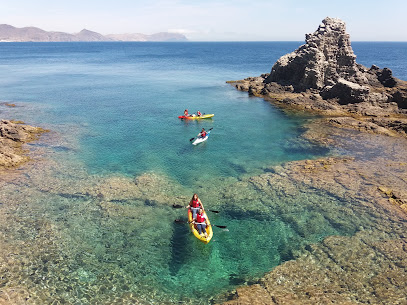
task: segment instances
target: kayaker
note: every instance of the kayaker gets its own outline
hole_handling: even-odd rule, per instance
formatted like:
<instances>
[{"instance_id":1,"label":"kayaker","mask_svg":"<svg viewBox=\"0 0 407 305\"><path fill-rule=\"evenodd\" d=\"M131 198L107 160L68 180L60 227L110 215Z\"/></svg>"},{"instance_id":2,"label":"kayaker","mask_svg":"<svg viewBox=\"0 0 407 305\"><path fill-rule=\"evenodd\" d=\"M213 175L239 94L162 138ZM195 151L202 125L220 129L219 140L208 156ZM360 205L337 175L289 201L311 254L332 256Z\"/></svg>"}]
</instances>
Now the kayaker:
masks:
<instances>
[{"instance_id":1,"label":"kayaker","mask_svg":"<svg viewBox=\"0 0 407 305\"><path fill-rule=\"evenodd\" d=\"M200 133L199 132L199 137L204 138L207 136L207 133L203 127Z\"/></svg>"},{"instance_id":2,"label":"kayaker","mask_svg":"<svg viewBox=\"0 0 407 305\"><path fill-rule=\"evenodd\" d=\"M204 209L200 208L198 213L196 216L195 224L196 224L198 231L201 236L204 235L207 239L208 235L206 231L207 221L206 215L203 212L203 210Z\"/></svg>"},{"instance_id":3,"label":"kayaker","mask_svg":"<svg viewBox=\"0 0 407 305\"><path fill-rule=\"evenodd\" d=\"M199 199L197 194L195 193L194 193L192 198L187 208L190 208L192 213L192 217L193 221L195 219L198 212L201 207L202 209L202 203L200 199Z\"/></svg>"},{"instance_id":4,"label":"kayaker","mask_svg":"<svg viewBox=\"0 0 407 305\"><path fill-rule=\"evenodd\" d=\"M184 116L187 117L189 116L188 111L188 109L185 109L184 112Z\"/></svg>"},{"instance_id":5,"label":"kayaker","mask_svg":"<svg viewBox=\"0 0 407 305\"><path fill-rule=\"evenodd\" d=\"M199 117L203 115L201 113L198 109L197 114L198 118Z\"/></svg>"}]
</instances>

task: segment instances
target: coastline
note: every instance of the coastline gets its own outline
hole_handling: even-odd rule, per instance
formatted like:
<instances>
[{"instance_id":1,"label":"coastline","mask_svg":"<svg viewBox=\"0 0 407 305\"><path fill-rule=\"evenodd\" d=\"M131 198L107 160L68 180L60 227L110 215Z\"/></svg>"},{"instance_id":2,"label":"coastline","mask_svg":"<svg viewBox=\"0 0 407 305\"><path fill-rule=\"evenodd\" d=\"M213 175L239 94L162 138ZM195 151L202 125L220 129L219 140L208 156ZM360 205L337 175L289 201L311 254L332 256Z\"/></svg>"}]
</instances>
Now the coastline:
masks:
<instances>
[{"instance_id":1,"label":"coastline","mask_svg":"<svg viewBox=\"0 0 407 305\"><path fill-rule=\"evenodd\" d=\"M0 172L6 169L14 169L31 160L27 154L28 150L23 145L37 140L43 133L50 132L40 127L34 127L26 124L20 121L6 120L2 119L0 122ZM10 107L15 107L15 105L6 103L3 105Z\"/></svg>"},{"instance_id":2,"label":"coastline","mask_svg":"<svg viewBox=\"0 0 407 305\"><path fill-rule=\"evenodd\" d=\"M396 289L397 284L389 283L383 286L383 279L390 276L398 284L405 272L405 260L399 258L406 257L407 201L407 157L406 153L407 141L403 136L390 137L386 135L369 133L346 129L331 125L323 119L317 118L310 123L304 136L308 139L352 154L341 153L315 160L292 161L282 165L266 169L264 174L241 179L226 186L219 185L210 201L219 202L220 207L229 205L228 209L256 214L257 205L241 206L240 202L252 196L251 201L260 201L276 210L276 214L288 223L292 223L305 236L312 233L313 222L308 230L290 215L309 208L297 204L285 206L293 199L311 195L316 191L354 204L342 208L331 204L320 207L327 213L322 217L342 229L349 225L346 217L352 218L354 212L370 217L365 224L350 227L348 236L327 236L323 240L288 253L283 262L255 283L238 287L232 295L219 297L232 299L225 304L250 304L254 298L269 303L294 304L300 302L306 304L331 300L350 302L363 298L366 302L386 302L402 300L406 288ZM57 170L58 175L73 174L72 169L62 167L54 161L46 162L34 167L34 171L23 167L11 181L2 183L6 190L0 199L4 203L1 212L4 226L9 212L26 206L27 212L33 209L25 201L26 195L39 193L51 197L74 198L87 204L81 207L85 216L87 210L101 213L111 219L128 219L127 225L140 217L140 209L118 203L136 199L156 207L167 207L189 199L179 195L185 193L182 187L162 177L149 174L138 177L134 180L123 177L91 177L82 170L75 169L75 183L66 184L48 173ZM65 242L58 246L65 237L65 229L52 221L43 220L41 235L23 246L32 249L28 259L35 267L43 264L40 258L46 256L49 264L68 266L62 262L58 253L70 253ZM5 291L11 299L16 301L32 292L40 299L47 300L45 292L35 288L23 289L19 292L12 286ZM12 203L7 201L7 192L14 193L18 189L22 197ZM12 249L16 254L19 250L7 242L2 244L3 250ZM355 277L363 284L347 284L347 278ZM144 225L149 223L148 207L143 211ZM63 218L76 217L72 210ZM47 247L51 252L44 248L46 236L50 243ZM126 299L136 301L138 297L130 296ZM20 266L12 270L24 270L24 265ZM6 294L0 294L0 299L7 299ZM313 199L310 203L319 204L317 199ZM363 269L355 271L362 262ZM24 226L38 225L37 221ZM315 280L310 282L310 271ZM386 294L383 288L394 293ZM280 202L275 202L275 198L282 198ZM151 187L155 195L151 198ZM368 286L369 293L363 291ZM379 259L379 266L374 266Z\"/></svg>"},{"instance_id":3,"label":"coastline","mask_svg":"<svg viewBox=\"0 0 407 305\"><path fill-rule=\"evenodd\" d=\"M390 136L400 136L407 137L407 109L399 108L397 103L374 103L370 102L351 103L342 105L336 100L323 100L316 91L310 90L299 92L292 92L288 89L276 83L272 83L266 89L265 81L270 74L264 74L258 77L249 77L243 80L231 81L226 82L234 87L238 90L247 92L251 96L262 98L285 111L292 112L290 111L303 112L323 116L328 123L332 125L344 128L354 129L371 133L384 134ZM405 107L405 101L407 94L407 81L398 80L398 88L378 88L377 90L385 91L389 96L390 94L400 96L400 103Z\"/></svg>"},{"instance_id":4,"label":"coastline","mask_svg":"<svg viewBox=\"0 0 407 305\"><path fill-rule=\"evenodd\" d=\"M262 304L314 304L318 303L363 304L399 304L407 302L407 285L405 279L407 272L407 165L407 82L394 78L390 69L380 69L374 65L369 69L357 63L343 20L326 17L314 33L306 34L306 43L293 52L282 56L273 66L270 73L237 81L227 82L239 90L272 103L284 111L316 114L322 117L309 124L305 137L336 149L334 156L319 159L291 162L266 174L251 178L247 183L271 196L278 188L283 196L309 196L315 191L340 200L336 205L329 206L329 202L313 202L321 208L315 218L322 222L326 220L348 234L329 234L316 243L306 245L255 283L238 288L225 304L252 304L254 300ZM306 237L318 224L311 221L304 227L298 226ZM350 220L356 215L359 219L352 219L358 226L353 228ZM363 223L363 218L370 219L370 223ZM305 205L303 209L308 210L313 207ZM303 193L295 188L304 189ZM295 224L299 220L291 219Z\"/></svg>"},{"instance_id":5,"label":"coastline","mask_svg":"<svg viewBox=\"0 0 407 305\"><path fill-rule=\"evenodd\" d=\"M251 304L254 299L267 304L311 304L329 302L335 302L343 304L372 303L396 303L405 302L407 287L404 280L407 266L407 233L407 171L406 138L369 134L330 126L314 122L305 136L318 141L339 147L348 145L359 146L359 151L352 156L336 156L313 160L294 161L276 169L272 169L272 173L251 178L250 182L265 192L270 192L270 186L287 188L282 192L288 196L300 196L301 192L289 188L287 183L280 183L289 179L292 185L301 185L311 191L316 189L320 192L328 192L332 197L345 198L354 202L352 209L366 215L374 215L376 225L369 227L361 226L348 236L329 236L317 243L305 246L299 253L293 254L292 259L280 265L268 273L256 283L238 288L230 301L223 304ZM338 226L346 225L341 219L345 217L352 217L352 212L343 207L342 214L332 215L331 220ZM401 152L394 156L394 151Z\"/></svg>"}]
</instances>

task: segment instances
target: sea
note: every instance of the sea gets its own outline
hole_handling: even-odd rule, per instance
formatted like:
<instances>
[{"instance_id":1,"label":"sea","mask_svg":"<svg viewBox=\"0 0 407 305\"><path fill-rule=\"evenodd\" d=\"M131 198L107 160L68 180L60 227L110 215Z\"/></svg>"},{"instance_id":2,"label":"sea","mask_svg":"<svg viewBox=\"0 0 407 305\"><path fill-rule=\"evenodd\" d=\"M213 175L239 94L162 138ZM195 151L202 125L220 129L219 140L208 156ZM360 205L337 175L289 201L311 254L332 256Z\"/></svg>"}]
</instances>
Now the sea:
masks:
<instances>
[{"instance_id":1,"label":"sea","mask_svg":"<svg viewBox=\"0 0 407 305\"><path fill-rule=\"evenodd\" d=\"M333 150L305 139L306 124L316 118L312 115L285 112L262 99L238 91L225 82L268 73L278 57L296 50L303 42L108 42L28 43L0 43L0 118L19 120L51 130L28 147L41 153L33 158L43 165L24 166L26 184L7 186L0 198L6 203L20 202L25 208L14 208L9 224L0 226L3 238L12 246L22 251L16 261L27 261L6 275L7 281L0 283L0 292L23 286L34 302L45 304L55 301L67 304L123 304L132 300L144 304L210 304L226 301L239 286L253 283L277 266L292 258L292 254L302 245L317 242L330 235L353 235L357 224L339 228L322 221L311 235L304 234L285 217L283 221L270 207L282 197L261 199L265 194L239 192L239 185L251 177L265 173L290 161L312 159L332 155ZM395 77L407 80L407 42L353 42L352 47L360 64L391 68ZM193 193L197 193L207 209L218 210L208 214L212 222L227 228L214 228L214 238L207 246L194 239L186 223L186 209L173 209L174 202L185 207ZM40 224L54 234L52 247L39 242L39 231L30 230ZM186 110L215 115L210 120L182 120L177 117ZM189 139L196 137L202 128L211 129L209 140L194 147ZM268 207L255 213L241 209L234 213L234 205L251 206L255 204ZM316 211L295 212L291 216L300 219ZM343 205L342 199L328 198L332 205ZM130 191L134 185L141 187L142 191ZM32 257L23 250L29 244ZM293 200L314 200L307 197Z\"/></svg>"}]
</instances>

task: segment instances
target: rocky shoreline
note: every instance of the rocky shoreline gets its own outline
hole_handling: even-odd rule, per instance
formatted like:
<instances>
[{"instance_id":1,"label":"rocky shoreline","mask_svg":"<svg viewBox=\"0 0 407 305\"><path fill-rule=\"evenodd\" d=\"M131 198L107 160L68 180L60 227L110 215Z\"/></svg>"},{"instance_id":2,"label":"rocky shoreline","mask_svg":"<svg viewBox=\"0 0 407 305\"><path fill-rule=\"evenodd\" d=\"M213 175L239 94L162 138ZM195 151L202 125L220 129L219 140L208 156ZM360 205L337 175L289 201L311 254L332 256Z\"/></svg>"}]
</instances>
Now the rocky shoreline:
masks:
<instances>
[{"instance_id":1,"label":"rocky shoreline","mask_svg":"<svg viewBox=\"0 0 407 305\"><path fill-rule=\"evenodd\" d=\"M272 192L270 185L286 197L294 196L298 198L303 193L297 189L301 185L310 191L315 190L328 193L335 198L341 198L353 203L350 211L343 208L342 214L335 215L333 210L329 221L336 222L336 226L345 225L345 219L357 213L376 220L372 221L370 227L361 225L354 234L347 236L328 236L318 243L305 246L302 251L293 255L293 259L283 263L267 274L255 284L240 287L226 304L284 304L404 304L407 300L407 286L405 280L407 273L407 186L407 139L381 135L370 135L341 129L318 123L313 123L308 132L308 137L330 145L345 146L350 144L360 146L361 151L353 156L336 157L292 162L284 166L270 169L270 173L250 178L248 182L267 194ZM381 152L367 157L367 149ZM401 152L394 156L394 151Z\"/></svg>"},{"instance_id":2,"label":"rocky shoreline","mask_svg":"<svg viewBox=\"0 0 407 305\"><path fill-rule=\"evenodd\" d=\"M27 155L28 150L24 149L23 145L29 142L37 140L41 134L48 131L39 127L34 127L23 123L25 122L6 120L0 120L0 169L6 169L15 168L30 160L30 159Z\"/></svg>"},{"instance_id":3,"label":"rocky shoreline","mask_svg":"<svg viewBox=\"0 0 407 305\"><path fill-rule=\"evenodd\" d=\"M407 82L393 77L391 69L385 68L381 69L374 65L368 68L356 63L356 56L352 50L349 36L345 29L345 23L341 20L327 17L313 34L306 34L306 43L293 52L283 56L274 64L270 73L235 81L227 81L238 90L246 91L251 95L263 98L284 109L308 111L330 117L328 122L337 126L365 131L390 135L401 135L405 137L407 133Z\"/></svg>"},{"instance_id":4,"label":"rocky shoreline","mask_svg":"<svg viewBox=\"0 0 407 305\"><path fill-rule=\"evenodd\" d=\"M331 157L315 160L292 162L280 168L270 169L270 173L252 178L247 182L266 193L272 192L271 187L279 189L283 196L302 196L282 182L288 180L294 185L302 185L310 190L316 189L320 192L326 192L337 198L345 198L354 204L352 208L354 212L364 210L361 214L377 219L376 224L369 228L362 226L349 236L329 236L319 243L307 246L290 260L278 266L254 284L238 288L226 304L377 304L407 304L407 287L405 279L407 275L407 172L407 82L394 78L390 69L373 66L369 69L356 63L344 22L337 19L325 18L315 33L306 35L306 43L297 50L280 58L275 64L270 73L230 82L235 88L271 102L286 111L319 113L322 117L313 121L305 135L308 139L333 147L341 148L352 146L353 155ZM341 225L341 215L329 220Z\"/></svg>"}]
</instances>

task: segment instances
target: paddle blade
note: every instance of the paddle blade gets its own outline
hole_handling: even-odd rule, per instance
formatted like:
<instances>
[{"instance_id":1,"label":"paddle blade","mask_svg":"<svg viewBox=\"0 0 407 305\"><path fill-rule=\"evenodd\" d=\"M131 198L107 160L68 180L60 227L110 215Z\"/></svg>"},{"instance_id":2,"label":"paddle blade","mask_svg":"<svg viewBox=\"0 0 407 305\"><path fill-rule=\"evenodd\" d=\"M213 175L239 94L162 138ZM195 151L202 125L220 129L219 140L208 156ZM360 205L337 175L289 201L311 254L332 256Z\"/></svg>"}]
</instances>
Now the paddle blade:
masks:
<instances>
[{"instance_id":1,"label":"paddle blade","mask_svg":"<svg viewBox=\"0 0 407 305\"><path fill-rule=\"evenodd\" d=\"M174 222L177 223L183 223L181 224L185 223L185 221L181 219L175 219Z\"/></svg>"},{"instance_id":2,"label":"paddle blade","mask_svg":"<svg viewBox=\"0 0 407 305\"><path fill-rule=\"evenodd\" d=\"M183 208L183 206L182 205L174 204L171 206L174 208Z\"/></svg>"},{"instance_id":3,"label":"paddle blade","mask_svg":"<svg viewBox=\"0 0 407 305\"><path fill-rule=\"evenodd\" d=\"M215 225L210 224L213 226L224 229L228 227L227 226Z\"/></svg>"},{"instance_id":4,"label":"paddle blade","mask_svg":"<svg viewBox=\"0 0 407 305\"><path fill-rule=\"evenodd\" d=\"M196 138L192 138L188 141L192 141Z\"/></svg>"},{"instance_id":5,"label":"paddle blade","mask_svg":"<svg viewBox=\"0 0 407 305\"><path fill-rule=\"evenodd\" d=\"M213 210L208 210L211 212L215 213L219 213L219 211Z\"/></svg>"},{"instance_id":6,"label":"paddle blade","mask_svg":"<svg viewBox=\"0 0 407 305\"><path fill-rule=\"evenodd\" d=\"M210 131L214 128L211 128L207 131Z\"/></svg>"}]
</instances>

